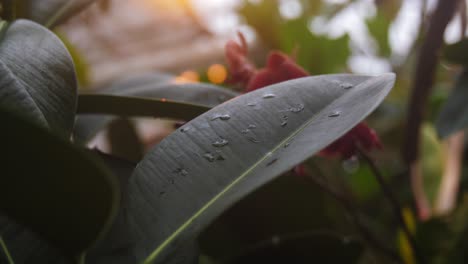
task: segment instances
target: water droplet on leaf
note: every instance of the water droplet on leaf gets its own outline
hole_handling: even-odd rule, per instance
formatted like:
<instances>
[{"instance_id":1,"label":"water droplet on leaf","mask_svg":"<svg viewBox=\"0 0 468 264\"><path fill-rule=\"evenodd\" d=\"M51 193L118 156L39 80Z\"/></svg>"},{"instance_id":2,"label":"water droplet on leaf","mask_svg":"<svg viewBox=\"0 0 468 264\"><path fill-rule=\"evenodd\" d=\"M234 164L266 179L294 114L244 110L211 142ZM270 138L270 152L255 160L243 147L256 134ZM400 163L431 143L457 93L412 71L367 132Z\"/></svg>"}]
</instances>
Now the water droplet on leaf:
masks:
<instances>
[{"instance_id":1,"label":"water droplet on leaf","mask_svg":"<svg viewBox=\"0 0 468 264\"><path fill-rule=\"evenodd\" d=\"M228 114L217 114L219 115L214 115L211 119L211 121L218 119L225 121L230 119L232 117Z\"/></svg>"},{"instance_id":2,"label":"water droplet on leaf","mask_svg":"<svg viewBox=\"0 0 468 264\"><path fill-rule=\"evenodd\" d=\"M228 140L224 139L219 139L212 143L212 146L217 147L222 147L228 144L229 143Z\"/></svg>"},{"instance_id":3,"label":"water droplet on leaf","mask_svg":"<svg viewBox=\"0 0 468 264\"><path fill-rule=\"evenodd\" d=\"M276 97L276 95L272 93L266 93L268 94L264 94L262 97L263 99L267 99Z\"/></svg>"},{"instance_id":4,"label":"water droplet on leaf","mask_svg":"<svg viewBox=\"0 0 468 264\"><path fill-rule=\"evenodd\" d=\"M305 107L304 104L297 104L297 105L290 108L289 107L289 111L294 113L298 113L304 110Z\"/></svg>"},{"instance_id":5,"label":"water droplet on leaf","mask_svg":"<svg viewBox=\"0 0 468 264\"><path fill-rule=\"evenodd\" d=\"M354 87L354 86L353 84L344 82L345 83L341 83L340 86L341 88L346 89L350 89Z\"/></svg>"},{"instance_id":6,"label":"water droplet on leaf","mask_svg":"<svg viewBox=\"0 0 468 264\"><path fill-rule=\"evenodd\" d=\"M191 129L191 127L184 127L180 129L180 132L184 133Z\"/></svg>"},{"instance_id":7,"label":"water droplet on leaf","mask_svg":"<svg viewBox=\"0 0 468 264\"><path fill-rule=\"evenodd\" d=\"M275 158L273 159L266 164L266 166L269 166L275 163L278 159L279 158Z\"/></svg>"},{"instance_id":8,"label":"water droplet on leaf","mask_svg":"<svg viewBox=\"0 0 468 264\"><path fill-rule=\"evenodd\" d=\"M209 152L208 152L204 154L203 153L203 157L210 162L216 161L215 160L215 158L213 154Z\"/></svg>"},{"instance_id":9,"label":"water droplet on leaf","mask_svg":"<svg viewBox=\"0 0 468 264\"><path fill-rule=\"evenodd\" d=\"M336 117L340 116L341 112L342 111L335 110L337 111L334 111L327 116L331 117Z\"/></svg>"},{"instance_id":10,"label":"water droplet on leaf","mask_svg":"<svg viewBox=\"0 0 468 264\"><path fill-rule=\"evenodd\" d=\"M248 140L253 143L259 143L261 142L257 139L253 137L247 137Z\"/></svg>"}]
</instances>

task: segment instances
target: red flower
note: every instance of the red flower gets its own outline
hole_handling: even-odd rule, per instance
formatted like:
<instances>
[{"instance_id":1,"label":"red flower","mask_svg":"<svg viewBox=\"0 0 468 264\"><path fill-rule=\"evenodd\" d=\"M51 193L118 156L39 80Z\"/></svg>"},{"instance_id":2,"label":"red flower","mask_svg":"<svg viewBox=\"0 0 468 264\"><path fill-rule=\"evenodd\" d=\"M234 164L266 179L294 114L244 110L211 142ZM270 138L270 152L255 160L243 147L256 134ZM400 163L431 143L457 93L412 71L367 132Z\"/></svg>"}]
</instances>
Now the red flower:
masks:
<instances>
[{"instance_id":1,"label":"red flower","mask_svg":"<svg viewBox=\"0 0 468 264\"><path fill-rule=\"evenodd\" d=\"M245 87L245 92L249 92L273 84L301 77L309 76L309 74L293 60L287 55L278 51L272 51L268 56L265 68L257 70L247 57L247 44L242 34L238 33L241 41L241 45L232 40L227 43L225 52L228 66L231 72L231 83L239 84ZM319 155L325 157L338 157L347 159L358 153L359 146L365 150L369 151L375 148L380 149L382 145L375 131L367 126L364 122L361 122L343 136L319 152ZM295 170L303 174L305 172L302 167Z\"/></svg>"},{"instance_id":2,"label":"red flower","mask_svg":"<svg viewBox=\"0 0 468 264\"><path fill-rule=\"evenodd\" d=\"M237 84L243 87L246 87L249 81L255 73L256 69L254 65L247 57L248 49L246 41L242 33L237 33L241 41L240 45L236 42L232 40L228 41L225 47L225 55L230 72L230 77L227 82L233 84Z\"/></svg>"},{"instance_id":3,"label":"red flower","mask_svg":"<svg viewBox=\"0 0 468 264\"><path fill-rule=\"evenodd\" d=\"M273 84L297 78L309 76L307 72L293 61L290 57L285 54L278 51L272 51L268 56L266 67L256 72L249 81L245 91L248 92Z\"/></svg>"}]
</instances>

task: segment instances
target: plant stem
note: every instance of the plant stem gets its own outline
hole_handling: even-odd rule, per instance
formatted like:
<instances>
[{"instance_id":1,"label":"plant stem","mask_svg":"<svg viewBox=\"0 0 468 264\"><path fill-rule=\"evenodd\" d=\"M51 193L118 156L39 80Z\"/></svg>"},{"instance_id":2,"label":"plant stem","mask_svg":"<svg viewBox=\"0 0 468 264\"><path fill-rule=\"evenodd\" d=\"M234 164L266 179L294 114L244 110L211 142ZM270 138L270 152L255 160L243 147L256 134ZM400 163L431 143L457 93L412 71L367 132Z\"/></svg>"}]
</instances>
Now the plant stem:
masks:
<instances>
[{"instance_id":1,"label":"plant stem","mask_svg":"<svg viewBox=\"0 0 468 264\"><path fill-rule=\"evenodd\" d=\"M392 250L383 244L381 240L377 238L373 232L366 226L362 223L359 210L353 203L351 198L329 187L322 179L325 179L325 176L321 170L318 166L314 166L319 175L321 179L308 174L306 174L306 179L310 180L314 185L316 185L327 193L344 207L344 208L351 217L354 224L365 240L367 240L368 244L376 250L389 257L394 261L398 263L402 263L401 257Z\"/></svg>"},{"instance_id":2,"label":"plant stem","mask_svg":"<svg viewBox=\"0 0 468 264\"><path fill-rule=\"evenodd\" d=\"M443 35L448 24L455 12L459 0L440 0L430 19L427 32L418 55L415 72L415 76L408 106L408 114L404 144L402 148L402 155L407 167L407 171L411 172L417 172L420 147L420 129L428 98L431 93L435 77L436 70L439 57L439 51L443 43ZM427 200L423 191L418 198L415 193L413 193L418 211L418 215L422 215L422 212L429 212L430 208L422 202ZM416 173L410 175L410 182L418 183L423 182ZM414 186L412 183L412 189L417 190L423 188L420 186Z\"/></svg>"},{"instance_id":3,"label":"plant stem","mask_svg":"<svg viewBox=\"0 0 468 264\"><path fill-rule=\"evenodd\" d=\"M384 180L383 176L370 156L366 154L366 152L359 148L359 153L362 158L367 162L376 179L379 184L382 191L384 195L391 205L394 215L398 223L410 245L417 261L417 263L422 264L427 263L423 254L419 250L416 243L415 239L412 234L403 216L402 212L402 208L397 198L393 194L391 189Z\"/></svg>"},{"instance_id":4,"label":"plant stem","mask_svg":"<svg viewBox=\"0 0 468 264\"><path fill-rule=\"evenodd\" d=\"M11 254L10 254L5 242L4 241L2 237L0 235L0 246L2 249L7 259L9 264L14 264L14 262L11 256Z\"/></svg>"}]
</instances>

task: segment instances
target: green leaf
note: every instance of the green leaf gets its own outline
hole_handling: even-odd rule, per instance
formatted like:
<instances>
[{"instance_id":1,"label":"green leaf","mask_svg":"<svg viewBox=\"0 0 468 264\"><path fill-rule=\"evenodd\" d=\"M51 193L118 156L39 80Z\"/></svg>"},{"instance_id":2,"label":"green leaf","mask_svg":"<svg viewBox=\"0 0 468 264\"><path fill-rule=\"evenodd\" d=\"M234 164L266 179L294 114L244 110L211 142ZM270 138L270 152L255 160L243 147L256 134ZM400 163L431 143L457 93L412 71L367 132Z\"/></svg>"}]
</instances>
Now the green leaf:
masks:
<instances>
[{"instance_id":1,"label":"green leaf","mask_svg":"<svg viewBox=\"0 0 468 264\"><path fill-rule=\"evenodd\" d=\"M135 252L139 261L145 258L147 263L176 263L178 255L184 253L178 249L193 241L199 232L224 210L238 200L314 154L351 129L372 111L382 101L393 85L395 78L394 74L386 74L378 77L373 77L354 75L329 75L301 78L266 87L238 97L220 105L191 121L159 143L138 165L129 183L129 215L137 240Z\"/></svg>"},{"instance_id":2,"label":"green leaf","mask_svg":"<svg viewBox=\"0 0 468 264\"><path fill-rule=\"evenodd\" d=\"M65 251L68 255L75 256L87 249L107 232L117 212L119 200L119 191L118 182L102 164L62 138L52 135L44 129L11 112L0 109L0 120L6 124L0 131L0 138L2 138L2 151L9 154L3 157L2 164L2 173L0 177L0 210L16 222L25 226L36 232L55 246Z\"/></svg>"},{"instance_id":3,"label":"green leaf","mask_svg":"<svg viewBox=\"0 0 468 264\"><path fill-rule=\"evenodd\" d=\"M102 240L98 241L98 244L87 252L86 259L86 263L104 263L121 264L136 263L135 257L129 252L132 246L133 240L134 240L132 234L130 233L128 220L125 215L127 203L127 199L126 195L128 182L137 163L130 162L126 160L110 155L94 150L89 152L105 163L105 164L119 180L121 193L120 207L117 216L110 229Z\"/></svg>"},{"instance_id":4,"label":"green leaf","mask_svg":"<svg viewBox=\"0 0 468 264\"><path fill-rule=\"evenodd\" d=\"M343 71L346 67L347 60L350 54L349 45L349 36L345 35L336 39L331 39L325 36L318 36L311 33L307 26L308 24L306 18L299 18L301 19L291 20L283 23L279 30L282 37L281 49L287 52L291 52L296 48L298 48L297 59L298 64L302 66L312 74L323 74Z\"/></svg>"},{"instance_id":5,"label":"green leaf","mask_svg":"<svg viewBox=\"0 0 468 264\"><path fill-rule=\"evenodd\" d=\"M458 131L464 129L468 126L468 104L465 103L468 97L468 71L464 71L459 77L452 92L446 101L441 110L437 118L436 122L436 126L438 134L441 138L445 138Z\"/></svg>"},{"instance_id":6,"label":"green leaf","mask_svg":"<svg viewBox=\"0 0 468 264\"><path fill-rule=\"evenodd\" d=\"M232 264L265 263L294 263L298 264L315 263L356 263L361 255L363 247L359 242L351 238L340 236L330 232L311 231L294 234L290 234L275 236L268 240L260 242L248 248L243 254L228 262Z\"/></svg>"},{"instance_id":7,"label":"green leaf","mask_svg":"<svg viewBox=\"0 0 468 264\"><path fill-rule=\"evenodd\" d=\"M387 57L391 54L391 50L389 42L389 30L392 20L383 12L384 10L379 9L376 16L366 21L367 26L370 33L374 38L378 44L379 52L381 56Z\"/></svg>"},{"instance_id":8,"label":"green leaf","mask_svg":"<svg viewBox=\"0 0 468 264\"><path fill-rule=\"evenodd\" d=\"M44 25L49 28L55 27L59 24L64 22L75 14L81 11L96 0L39 0L41 1L33 0L21 0L19 4L19 16L32 20L36 22Z\"/></svg>"},{"instance_id":9,"label":"green leaf","mask_svg":"<svg viewBox=\"0 0 468 264\"><path fill-rule=\"evenodd\" d=\"M448 45L444 48L444 58L450 62L463 65L468 65L468 39L464 38L458 42Z\"/></svg>"},{"instance_id":10,"label":"green leaf","mask_svg":"<svg viewBox=\"0 0 468 264\"><path fill-rule=\"evenodd\" d=\"M176 84L168 82L174 78L170 75L158 74L148 74L140 75L118 81L107 88L100 90L100 94L107 94L131 96L150 98L157 98L198 105L205 107L206 110L200 109L193 113L187 112L185 110L179 108L170 103L159 104L166 109L158 109L151 105L150 108L152 109L151 116L178 118L183 120L187 118L193 118L210 108L217 105L238 95L238 94L227 89L221 88L217 86L206 84ZM76 120L74 136L77 141L86 142L91 139L94 135L112 120L116 117L115 116L93 115L88 115L80 114ZM123 111L119 114L126 115L130 115L127 108L122 105L115 106ZM80 100L80 106L84 102ZM170 110L166 107L172 107ZM136 114L142 115L141 112Z\"/></svg>"},{"instance_id":11,"label":"green leaf","mask_svg":"<svg viewBox=\"0 0 468 264\"><path fill-rule=\"evenodd\" d=\"M49 30L33 22L26 20L17 20L9 25L0 44L0 105L7 107L13 111L26 116L45 127L69 138L73 127L77 95L77 85L73 62L67 50L59 39Z\"/></svg>"}]
</instances>

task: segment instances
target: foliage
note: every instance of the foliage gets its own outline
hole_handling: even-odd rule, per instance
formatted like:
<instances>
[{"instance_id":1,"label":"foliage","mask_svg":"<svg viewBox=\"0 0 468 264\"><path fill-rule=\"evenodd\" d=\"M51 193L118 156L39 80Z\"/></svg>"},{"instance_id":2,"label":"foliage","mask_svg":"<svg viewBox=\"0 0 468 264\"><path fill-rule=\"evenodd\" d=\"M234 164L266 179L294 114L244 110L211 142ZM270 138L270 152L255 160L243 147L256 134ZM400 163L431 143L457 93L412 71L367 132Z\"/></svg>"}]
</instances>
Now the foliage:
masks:
<instances>
[{"instance_id":1,"label":"foliage","mask_svg":"<svg viewBox=\"0 0 468 264\"><path fill-rule=\"evenodd\" d=\"M386 73L375 76L352 74L351 58L363 55L349 31L337 36L313 32L311 22L317 16L330 22L361 1L334 3L300 0L301 13L293 18L285 17L279 7L287 1L246 1L237 11L256 32L264 51L271 50L265 63L261 52L250 59L246 43L228 42L226 54L232 82L218 85L206 83L180 83L174 74L151 72L126 76L92 90L87 87L87 66L79 53L55 27L91 4L93 0L1 1L0 38L0 120L5 124L0 131L4 155L0 180L0 263L348 263L466 263L467 237L467 168L461 153L454 153L452 136L466 127L466 40L444 47L444 59L456 66L439 68L433 78L438 89L427 102L431 109L422 108L421 145L417 168L408 168L400 158L402 133L409 86L413 80L414 56L396 59L390 40L390 32L402 1L376 1L376 13L362 22L370 40L377 48L371 56L384 60L398 74ZM182 122L155 144L145 142L137 128L141 117L164 118L170 126ZM259 85L241 94L230 89L239 75L244 83L265 72ZM92 139L107 129L110 155L89 147ZM335 157L323 154L327 146L342 145L343 139L354 151ZM438 203L449 195L453 201L450 210L438 212ZM419 51L425 28L422 24L412 50ZM421 214L419 198L425 200L432 215ZM368 130L357 140L356 129L363 126ZM101 7L108 10L112 1L103 1ZM376 143L369 147L364 146L366 139ZM372 152L381 140L383 148ZM395 84L389 100L383 101ZM422 177L414 179L415 170ZM416 208L410 206L414 196Z\"/></svg>"}]
</instances>

